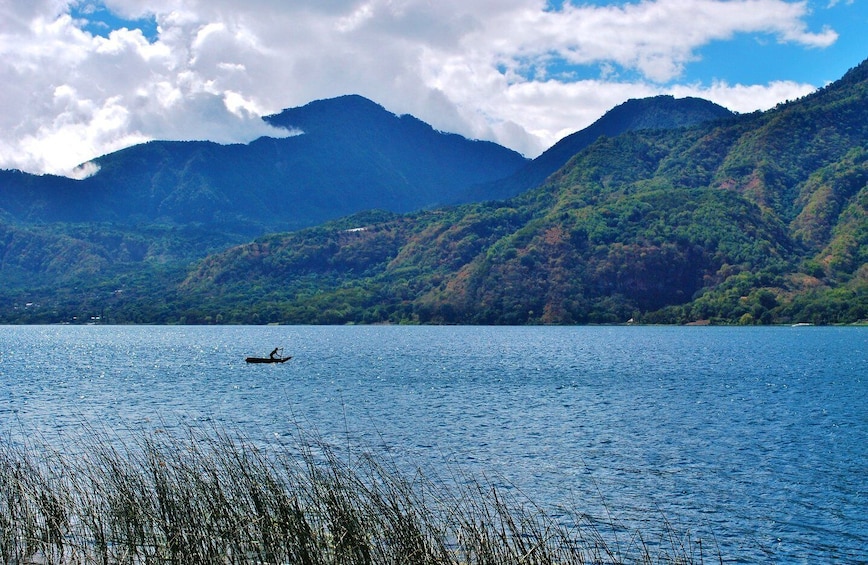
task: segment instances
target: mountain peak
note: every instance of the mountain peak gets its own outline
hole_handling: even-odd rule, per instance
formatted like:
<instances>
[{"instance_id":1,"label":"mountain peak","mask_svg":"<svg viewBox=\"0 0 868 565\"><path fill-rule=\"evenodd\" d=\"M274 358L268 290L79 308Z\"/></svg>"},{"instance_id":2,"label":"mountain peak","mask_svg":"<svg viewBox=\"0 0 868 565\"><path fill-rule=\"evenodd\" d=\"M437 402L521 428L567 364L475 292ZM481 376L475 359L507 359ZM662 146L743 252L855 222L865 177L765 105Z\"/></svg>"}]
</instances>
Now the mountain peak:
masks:
<instances>
[{"instance_id":1,"label":"mountain peak","mask_svg":"<svg viewBox=\"0 0 868 565\"><path fill-rule=\"evenodd\" d=\"M630 99L610 110L588 127L565 137L509 178L473 188L468 194L467 200L501 199L510 197L541 184L550 175L562 167L575 155L602 136L614 137L629 131L648 129L673 129L693 126L707 121L732 117L734 112L707 100L691 97L677 98L668 94L639 99Z\"/></svg>"},{"instance_id":2,"label":"mountain peak","mask_svg":"<svg viewBox=\"0 0 868 565\"><path fill-rule=\"evenodd\" d=\"M358 94L349 94L327 99L316 100L299 107L285 109L280 113L263 117L266 122L274 126L290 129L300 129L308 133L344 126L348 123L356 123L369 124L384 120L397 120L398 116L390 112L380 105Z\"/></svg>"},{"instance_id":3,"label":"mountain peak","mask_svg":"<svg viewBox=\"0 0 868 565\"><path fill-rule=\"evenodd\" d=\"M156 141L127 148L100 158L101 173L83 181L71 190L49 179L0 177L0 210L30 220L83 222L103 217L117 223L157 221L182 225L192 223L226 225L240 233L259 234L266 230L296 229L372 208L404 213L454 199L470 186L509 175L528 162L521 154L493 143L473 141L454 134L442 133L410 115L399 116L357 94L312 102L265 118L272 125L303 131L304 135L277 138L263 137L248 144L220 145L209 142L178 142ZM275 206L273 202L291 202L291 206Z\"/></svg>"},{"instance_id":4,"label":"mountain peak","mask_svg":"<svg viewBox=\"0 0 868 565\"><path fill-rule=\"evenodd\" d=\"M557 164L552 173L571 157L602 135L613 137L629 131L648 129L673 129L693 126L710 120L727 118L735 115L730 110L707 100L691 97L679 98L669 95L660 95L651 97L638 99L630 99L606 112L603 116L587 128L565 137L541 155L538 161Z\"/></svg>"},{"instance_id":5,"label":"mountain peak","mask_svg":"<svg viewBox=\"0 0 868 565\"><path fill-rule=\"evenodd\" d=\"M626 128L618 134L628 130L641 129L670 129L691 126L711 119L730 118L733 114L730 110L705 99L693 97L676 98L671 95L659 95L640 99L630 99L606 112L595 124L600 124L606 128L616 130Z\"/></svg>"}]
</instances>

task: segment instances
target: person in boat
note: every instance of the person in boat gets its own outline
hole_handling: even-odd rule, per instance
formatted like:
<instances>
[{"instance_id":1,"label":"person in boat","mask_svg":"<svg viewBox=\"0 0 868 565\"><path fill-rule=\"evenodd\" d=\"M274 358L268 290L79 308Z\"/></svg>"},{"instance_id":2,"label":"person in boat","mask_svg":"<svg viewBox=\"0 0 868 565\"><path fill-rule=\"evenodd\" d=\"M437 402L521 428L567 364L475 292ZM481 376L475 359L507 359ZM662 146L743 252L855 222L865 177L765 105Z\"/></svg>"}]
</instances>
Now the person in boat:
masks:
<instances>
[{"instance_id":1,"label":"person in boat","mask_svg":"<svg viewBox=\"0 0 868 565\"><path fill-rule=\"evenodd\" d=\"M280 348L275 348L270 354L270 358L274 360L277 356L278 352Z\"/></svg>"}]
</instances>

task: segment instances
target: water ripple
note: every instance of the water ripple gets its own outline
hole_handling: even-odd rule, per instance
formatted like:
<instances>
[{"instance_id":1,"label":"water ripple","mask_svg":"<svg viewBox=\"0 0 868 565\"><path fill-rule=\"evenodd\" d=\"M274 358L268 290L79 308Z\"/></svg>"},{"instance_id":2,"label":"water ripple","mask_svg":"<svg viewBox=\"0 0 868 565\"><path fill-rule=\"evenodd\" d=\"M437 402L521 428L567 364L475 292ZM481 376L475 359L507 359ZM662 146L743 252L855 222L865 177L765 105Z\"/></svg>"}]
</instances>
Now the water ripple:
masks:
<instances>
[{"instance_id":1,"label":"water ripple","mask_svg":"<svg viewBox=\"0 0 868 565\"><path fill-rule=\"evenodd\" d=\"M612 516L621 523L612 533L640 530L651 541L666 521L735 562L865 561L867 544L868 411L864 368L868 365L868 331L856 328L659 328L628 327L564 328L375 327L57 327L0 327L0 433L33 433L69 445L93 423L120 430L218 423L266 441L285 441L296 425L311 428L338 446L363 445L410 469L419 466L449 478L475 472L517 489L550 509L568 505L602 521ZM279 366L247 366L242 358L281 345L295 358Z\"/></svg>"}]
</instances>

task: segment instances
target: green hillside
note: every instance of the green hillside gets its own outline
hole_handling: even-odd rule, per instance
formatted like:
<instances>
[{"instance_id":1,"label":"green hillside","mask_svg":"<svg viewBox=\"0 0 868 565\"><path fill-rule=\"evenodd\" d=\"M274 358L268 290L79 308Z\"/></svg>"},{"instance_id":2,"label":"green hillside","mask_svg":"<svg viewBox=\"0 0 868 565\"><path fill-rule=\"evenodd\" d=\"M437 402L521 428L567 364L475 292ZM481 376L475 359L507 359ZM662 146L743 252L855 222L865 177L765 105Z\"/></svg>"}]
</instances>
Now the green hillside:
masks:
<instances>
[{"instance_id":1,"label":"green hillside","mask_svg":"<svg viewBox=\"0 0 868 565\"><path fill-rule=\"evenodd\" d=\"M868 318L868 65L867 61L821 91L769 111L733 117L687 128L632 131L615 137L600 137L575 155L543 184L508 200L469 204L410 213L366 212L295 232L269 235L206 257L188 269L171 268L156 261L140 263L146 268L105 270L102 277L70 275L88 290L32 288L5 295L17 308L0 310L3 321L57 321L94 316L108 322L207 323L449 323L482 324L687 323L853 323ZM87 248L83 256L96 263L106 252ZM22 310L23 302L41 305Z\"/></svg>"},{"instance_id":2,"label":"green hillside","mask_svg":"<svg viewBox=\"0 0 868 565\"><path fill-rule=\"evenodd\" d=\"M683 130L647 130L599 140L577 155L545 185L505 202L469 205L396 217L356 218L301 232L267 237L209 258L193 271L181 287L194 315L230 322L360 323L397 322L497 324L658 322L683 323L704 320L728 323L847 323L868 319L868 143L868 64L864 63L836 83L812 95L764 113L740 116L725 122Z\"/></svg>"}]
</instances>

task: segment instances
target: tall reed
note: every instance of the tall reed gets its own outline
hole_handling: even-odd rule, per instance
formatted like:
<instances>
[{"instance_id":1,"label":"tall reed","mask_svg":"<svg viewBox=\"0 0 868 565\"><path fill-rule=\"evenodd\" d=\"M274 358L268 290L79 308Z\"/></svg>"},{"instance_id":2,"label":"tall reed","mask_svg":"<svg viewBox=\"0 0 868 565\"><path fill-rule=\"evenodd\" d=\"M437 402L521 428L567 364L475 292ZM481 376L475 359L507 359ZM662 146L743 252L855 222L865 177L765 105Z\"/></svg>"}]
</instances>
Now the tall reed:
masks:
<instances>
[{"instance_id":1,"label":"tall reed","mask_svg":"<svg viewBox=\"0 0 868 565\"><path fill-rule=\"evenodd\" d=\"M62 453L37 444L4 440L0 446L0 559L7 564L178 564L425 565L653 563L701 563L700 546L673 533L662 549L651 549L637 536L627 550L608 544L595 525L578 513L556 518L535 505L481 479L435 480L420 473L402 473L392 464L362 451L345 460L327 444L300 431L291 442L276 446L257 446L245 438L221 430L188 429L179 434L143 430L124 441L105 432L93 432L83 444Z\"/></svg>"}]
</instances>

